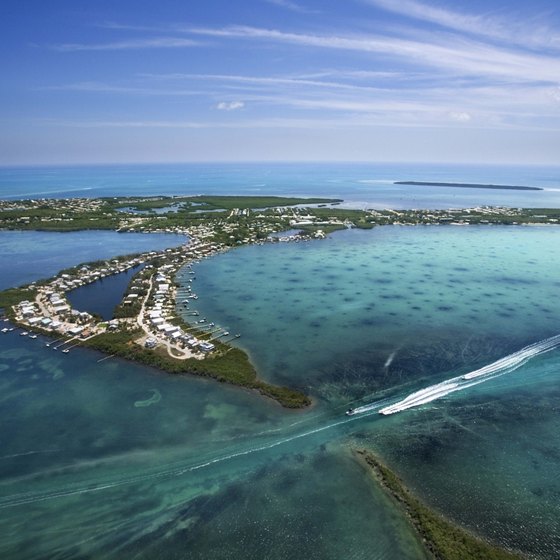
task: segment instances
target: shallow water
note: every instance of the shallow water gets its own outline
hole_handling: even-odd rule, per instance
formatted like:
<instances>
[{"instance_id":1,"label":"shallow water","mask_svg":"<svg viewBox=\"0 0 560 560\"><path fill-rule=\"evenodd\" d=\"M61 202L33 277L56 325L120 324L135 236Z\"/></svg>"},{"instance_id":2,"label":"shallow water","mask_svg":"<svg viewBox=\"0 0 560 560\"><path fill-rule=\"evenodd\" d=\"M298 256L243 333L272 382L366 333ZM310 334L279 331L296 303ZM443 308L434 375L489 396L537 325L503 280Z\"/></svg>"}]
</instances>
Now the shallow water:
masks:
<instances>
[{"instance_id":1,"label":"shallow water","mask_svg":"<svg viewBox=\"0 0 560 560\"><path fill-rule=\"evenodd\" d=\"M404 227L394 226L367 231L355 230L339 232L324 241L295 244L274 244L242 248L198 264L193 289L201 298L189 305L211 320L221 324L230 331L248 335L240 340L267 379L306 387L330 400L328 390L333 385L334 398L362 397L364 392L396 388L407 382L423 382L454 368L490 361L539 339L558 333L556 294L560 286L559 233L556 228L439 227Z\"/></svg>"},{"instance_id":2,"label":"shallow water","mask_svg":"<svg viewBox=\"0 0 560 560\"><path fill-rule=\"evenodd\" d=\"M388 227L366 232L356 230L337 233L327 241L242 248L197 265L194 288L200 299L190 305L231 331L245 333L238 343L248 350L267 380L305 388L322 401L320 408L341 409L346 405L358 406L388 395L395 401L415 390L477 369L532 343L559 333L557 292L560 285L559 230L552 228L518 228L496 227L457 228L437 227ZM560 394L554 390L560 358L558 349L535 358L512 373L413 410L384 419L373 427L359 425L355 442L376 449L432 504L466 525L508 547L523 550L544 558L553 558L560 536L560 514L556 477L560 463L559 427L555 410L560 403Z\"/></svg>"},{"instance_id":3,"label":"shallow water","mask_svg":"<svg viewBox=\"0 0 560 560\"><path fill-rule=\"evenodd\" d=\"M13 334L2 335L3 359L1 411L4 419L3 455L0 459L0 517L2 557L9 558L37 558L92 554L101 557L173 558L185 554L190 558L231 558L236 549L245 558L296 558L302 553L312 558L339 558L345 549L353 558L370 558L369 546L409 559L424 557L409 528L386 497L369 482L368 475L352 460L343 442L351 422L325 414L287 414L274 404L249 393L210 382L163 375L148 369L117 361L99 362L97 353L82 351L60 356L40 344ZM161 398L149 406L135 406L153 396L156 390Z\"/></svg>"},{"instance_id":4,"label":"shallow water","mask_svg":"<svg viewBox=\"0 0 560 560\"><path fill-rule=\"evenodd\" d=\"M533 342L558 333L559 231L555 228L453 227L387 227L366 231L340 231L324 241L245 247L198 263L193 289L200 296L196 305L209 319L243 335L237 342L249 351L264 378L304 388L316 398L316 407L303 412L289 412L255 394L203 379L173 376L78 349L65 356L15 333L0 334L0 415L2 422L0 475L0 552L3 558L126 557L149 558L341 558L420 559L425 557L406 521L350 455L353 446L377 450L419 494L444 513L488 537L541 558L553 558L560 534L557 476L560 459L558 408L559 351L539 356L512 373L423 406L388 417L372 412L348 418L343 414L347 406L379 401L378 408L419 388L477 369ZM60 249L44 247L45 260Z\"/></svg>"}]
</instances>

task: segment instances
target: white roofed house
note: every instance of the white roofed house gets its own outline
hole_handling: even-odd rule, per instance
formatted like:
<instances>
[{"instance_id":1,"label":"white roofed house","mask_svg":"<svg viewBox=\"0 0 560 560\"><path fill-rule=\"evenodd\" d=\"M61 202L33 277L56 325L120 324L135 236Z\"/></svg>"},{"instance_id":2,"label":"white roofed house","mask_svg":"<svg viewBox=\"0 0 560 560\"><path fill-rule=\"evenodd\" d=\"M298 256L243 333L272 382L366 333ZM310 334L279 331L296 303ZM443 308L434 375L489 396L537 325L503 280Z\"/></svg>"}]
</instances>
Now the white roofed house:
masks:
<instances>
[{"instance_id":1,"label":"white roofed house","mask_svg":"<svg viewBox=\"0 0 560 560\"><path fill-rule=\"evenodd\" d=\"M21 309L21 313L24 318L29 318L34 316L36 312L35 311L34 307L30 306L26 306Z\"/></svg>"},{"instance_id":2,"label":"white roofed house","mask_svg":"<svg viewBox=\"0 0 560 560\"><path fill-rule=\"evenodd\" d=\"M208 353L214 350L215 349L215 345L211 343L207 342L200 342L199 345L200 350L201 350L206 353Z\"/></svg>"},{"instance_id":3,"label":"white roofed house","mask_svg":"<svg viewBox=\"0 0 560 560\"><path fill-rule=\"evenodd\" d=\"M158 285L158 288L156 293L164 294L168 293L169 289L169 284L165 283L162 283Z\"/></svg>"},{"instance_id":4,"label":"white roofed house","mask_svg":"<svg viewBox=\"0 0 560 560\"><path fill-rule=\"evenodd\" d=\"M55 313L60 314L66 313L70 310L70 306L68 305L63 301L60 301L55 304L53 304L53 308L55 312Z\"/></svg>"}]
</instances>

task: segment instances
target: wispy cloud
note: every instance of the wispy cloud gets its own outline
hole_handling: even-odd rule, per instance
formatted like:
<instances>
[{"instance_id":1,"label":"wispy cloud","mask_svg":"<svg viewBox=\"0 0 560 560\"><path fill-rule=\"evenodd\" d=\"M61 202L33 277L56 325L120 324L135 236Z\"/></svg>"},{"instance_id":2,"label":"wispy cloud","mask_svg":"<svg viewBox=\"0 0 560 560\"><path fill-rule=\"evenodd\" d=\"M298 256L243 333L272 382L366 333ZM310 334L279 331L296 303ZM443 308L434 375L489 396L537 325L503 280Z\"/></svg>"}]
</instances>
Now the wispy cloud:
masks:
<instances>
[{"instance_id":1,"label":"wispy cloud","mask_svg":"<svg viewBox=\"0 0 560 560\"><path fill-rule=\"evenodd\" d=\"M115 21L106 21L94 24L94 26L99 28L113 30L138 31L144 31L161 33L162 32L167 33L171 29L169 25L142 25L123 23Z\"/></svg>"},{"instance_id":2,"label":"wispy cloud","mask_svg":"<svg viewBox=\"0 0 560 560\"><path fill-rule=\"evenodd\" d=\"M199 89L198 90L170 88L154 88L134 86L110 84L101 82L81 82L66 84L46 86L36 89L44 91L70 91L90 93L122 94L128 95L133 94L151 96L193 96L207 93Z\"/></svg>"},{"instance_id":3,"label":"wispy cloud","mask_svg":"<svg viewBox=\"0 0 560 560\"><path fill-rule=\"evenodd\" d=\"M460 123L448 113L442 112L433 113L429 122L412 111L405 119L396 121L391 115L382 112L378 114L363 115L358 114L341 117L300 117L257 118L231 121L214 121L156 120L124 120L120 119L110 120L74 120L42 119L35 122L36 125L51 127L87 128L174 129L234 129L295 129L332 131L338 129L364 129L381 127L426 128L454 128L467 125L469 129L491 130L534 130L560 132L560 123L545 122L528 126L524 123L506 123L497 118L486 120L481 119Z\"/></svg>"},{"instance_id":4,"label":"wispy cloud","mask_svg":"<svg viewBox=\"0 0 560 560\"><path fill-rule=\"evenodd\" d=\"M294 2L290 0L265 0L267 3L281 7L295 12L302 13L317 13L316 11L308 8L298 3Z\"/></svg>"},{"instance_id":5,"label":"wispy cloud","mask_svg":"<svg viewBox=\"0 0 560 560\"><path fill-rule=\"evenodd\" d=\"M548 26L543 16L535 21L535 15L529 23L526 18L520 16L514 17L492 13L486 13L475 15L444 8L416 0L400 0L396 2L392 0L362 0L363 2L406 17L428 22L456 31L477 35L496 40L525 45L538 46L560 47L560 33Z\"/></svg>"},{"instance_id":6,"label":"wispy cloud","mask_svg":"<svg viewBox=\"0 0 560 560\"><path fill-rule=\"evenodd\" d=\"M92 44L80 43L70 43L55 45L50 48L62 52L91 51L104 51L127 50L173 48L180 48L200 46L200 42L188 38L178 37L160 37L158 38L148 38L129 40L125 40L113 42Z\"/></svg>"},{"instance_id":7,"label":"wispy cloud","mask_svg":"<svg viewBox=\"0 0 560 560\"><path fill-rule=\"evenodd\" d=\"M379 88L368 85L359 85L351 83L346 83L338 81L314 80L297 77L267 76L230 75L218 74L185 74L177 73L175 74L144 74L145 77L160 80L170 80L174 81L183 80L210 81L226 83L234 83L249 87L259 87L268 88L276 86L284 86L299 89L308 87L313 88L352 91L367 93L376 92ZM370 78L378 77L373 72ZM324 75L333 76L333 72ZM352 74L347 74L347 76L352 76Z\"/></svg>"},{"instance_id":8,"label":"wispy cloud","mask_svg":"<svg viewBox=\"0 0 560 560\"><path fill-rule=\"evenodd\" d=\"M374 55L383 55L384 59L392 58L401 60L417 68L419 64L442 69L454 74L483 76L520 81L556 81L560 71L560 58L551 56L498 47L471 40L435 36L431 42L426 42L380 35L334 35L294 33L271 29L242 26L234 26L223 28L194 28L189 31L200 35L268 41L323 49L351 51Z\"/></svg>"}]
</instances>

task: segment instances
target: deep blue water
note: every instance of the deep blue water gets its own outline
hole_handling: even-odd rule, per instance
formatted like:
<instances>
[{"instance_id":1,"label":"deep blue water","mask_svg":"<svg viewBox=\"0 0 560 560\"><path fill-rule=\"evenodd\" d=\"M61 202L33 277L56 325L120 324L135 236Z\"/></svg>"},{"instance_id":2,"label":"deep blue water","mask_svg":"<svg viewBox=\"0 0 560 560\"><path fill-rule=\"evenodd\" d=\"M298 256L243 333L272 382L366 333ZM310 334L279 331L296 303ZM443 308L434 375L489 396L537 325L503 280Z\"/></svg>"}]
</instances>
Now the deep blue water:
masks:
<instances>
[{"instance_id":1,"label":"deep blue water","mask_svg":"<svg viewBox=\"0 0 560 560\"><path fill-rule=\"evenodd\" d=\"M530 207L560 207L560 167L444 165L438 164L344 164L337 163L295 164L262 163L256 164L217 164L138 165L59 167L0 168L0 199L121 196L222 194L257 195L320 196L344 198L353 207L432 208L465 207L485 204ZM545 191L494 191L474 189L393 185L398 180L508 184L544 187Z\"/></svg>"},{"instance_id":2,"label":"deep blue water","mask_svg":"<svg viewBox=\"0 0 560 560\"><path fill-rule=\"evenodd\" d=\"M170 234L117 233L110 231L87 231L66 233L25 231L0 231L0 253L2 261L2 271L0 275L0 290L53 276L63 269L87 262L140 252L158 250L176 246L186 242L185 236Z\"/></svg>"},{"instance_id":3,"label":"deep blue water","mask_svg":"<svg viewBox=\"0 0 560 560\"><path fill-rule=\"evenodd\" d=\"M121 302L131 279L141 268L141 266L136 266L121 273L103 278L92 283L75 289L67 293L67 298L73 308L81 311L85 311L96 314L106 320L112 319L115 307Z\"/></svg>"}]
</instances>

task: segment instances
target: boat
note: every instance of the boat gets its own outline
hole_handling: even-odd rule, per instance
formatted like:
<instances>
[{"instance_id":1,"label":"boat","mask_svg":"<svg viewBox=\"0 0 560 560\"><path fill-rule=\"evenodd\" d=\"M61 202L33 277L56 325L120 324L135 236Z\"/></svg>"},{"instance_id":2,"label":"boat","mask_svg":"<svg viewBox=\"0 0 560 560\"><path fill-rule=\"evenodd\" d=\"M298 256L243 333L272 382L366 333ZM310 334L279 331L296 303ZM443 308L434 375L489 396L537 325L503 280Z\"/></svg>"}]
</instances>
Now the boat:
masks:
<instances>
[{"instance_id":1,"label":"boat","mask_svg":"<svg viewBox=\"0 0 560 560\"><path fill-rule=\"evenodd\" d=\"M4 333L7 333L8 332L8 328L6 327L5 327L0 330Z\"/></svg>"},{"instance_id":2,"label":"boat","mask_svg":"<svg viewBox=\"0 0 560 560\"><path fill-rule=\"evenodd\" d=\"M69 349L65 349L61 352L65 353L69 353Z\"/></svg>"},{"instance_id":3,"label":"boat","mask_svg":"<svg viewBox=\"0 0 560 560\"><path fill-rule=\"evenodd\" d=\"M20 333L20 336L27 336L29 333L26 331L24 331Z\"/></svg>"},{"instance_id":4,"label":"boat","mask_svg":"<svg viewBox=\"0 0 560 560\"><path fill-rule=\"evenodd\" d=\"M37 337L37 335L35 334L33 334L29 336L29 338L34 339L38 338Z\"/></svg>"},{"instance_id":5,"label":"boat","mask_svg":"<svg viewBox=\"0 0 560 560\"><path fill-rule=\"evenodd\" d=\"M348 416L351 416L355 414L355 410L356 409L350 408L344 413Z\"/></svg>"}]
</instances>

